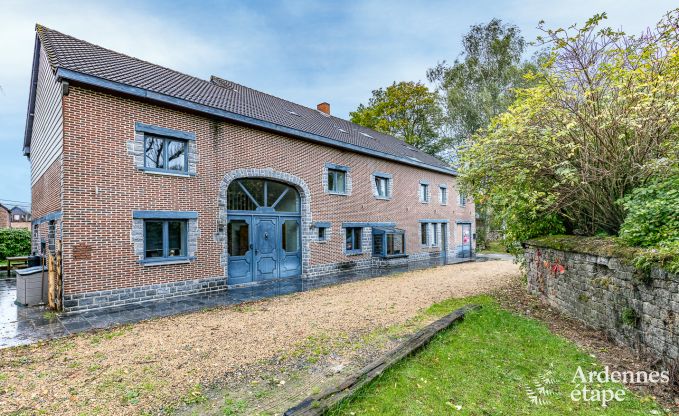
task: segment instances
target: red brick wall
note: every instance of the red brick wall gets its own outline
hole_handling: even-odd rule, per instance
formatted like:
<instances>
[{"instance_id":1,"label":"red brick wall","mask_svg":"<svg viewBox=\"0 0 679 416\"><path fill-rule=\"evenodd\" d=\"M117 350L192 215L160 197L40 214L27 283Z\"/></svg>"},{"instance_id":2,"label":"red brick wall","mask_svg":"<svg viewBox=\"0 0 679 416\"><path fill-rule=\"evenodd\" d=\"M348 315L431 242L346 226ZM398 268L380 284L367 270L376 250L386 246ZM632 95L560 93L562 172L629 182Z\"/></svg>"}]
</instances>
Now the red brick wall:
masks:
<instances>
[{"instance_id":1,"label":"red brick wall","mask_svg":"<svg viewBox=\"0 0 679 416\"><path fill-rule=\"evenodd\" d=\"M45 215L53 212L61 210L61 173L62 163L61 158L57 158L36 182L32 187L32 204L31 211L33 220L36 220Z\"/></svg>"},{"instance_id":2,"label":"red brick wall","mask_svg":"<svg viewBox=\"0 0 679 416\"><path fill-rule=\"evenodd\" d=\"M4 207L0 206L0 228L9 228L10 226L10 218L9 213Z\"/></svg>"},{"instance_id":3,"label":"red brick wall","mask_svg":"<svg viewBox=\"0 0 679 416\"><path fill-rule=\"evenodd\" d=\"M69 95L64 98L64 194L63 198L64 292L68 294L218 276L224 273L219 258L223 250L222 243L215 242L219 186L226 173L239 168L270 168L301 177L310 188L312 221L332 221L332 239L326 243L311 243L311 265L361 259L355 256L345 257L342 250L340 222L369 221L396 222L398 227L406 230L408 253L420 251L418 218L450 219L452 235L455 219L473 219L473 204L461 209L457 204L457 193L453 177L228 123L120 97L72 86ZM198 241L197 259L190 264L142 267L134 254L130 236L133 210L198 210L201 235ZM173 177L148 174L136 169L132 156L128 154L126 144L134 139L134 122L139 122L196 133L199 158L196 177ZM322 174L326 161L351 167L353 190L351 196L326 195L323 191ZM394 184L392 201L375 200L372 193L371 175L374 171L392 173ZM430 204L420 204L418 196L419 180L430 181L431 199ZM441 206L438 201L438 183L448 183L449 206ZM75 244L87 247L92 256L90 260L72 258Z\"/></svg>"},{"instance_id":4,"label":"red brick wall","mask_svg":"<svg viewBox=\"0 0 679 416\"><path fill-rule=\"evenodd\" d=\"M62 160L60 156L54 161L32 186L32 205L31 210L33 220L38 220L45 215L62 210ZM48 240L48 222L43 222L38 227L37 234L32 232L32 253L47 254L41 252L40 243Z\"/></svg>"}]
</instances>

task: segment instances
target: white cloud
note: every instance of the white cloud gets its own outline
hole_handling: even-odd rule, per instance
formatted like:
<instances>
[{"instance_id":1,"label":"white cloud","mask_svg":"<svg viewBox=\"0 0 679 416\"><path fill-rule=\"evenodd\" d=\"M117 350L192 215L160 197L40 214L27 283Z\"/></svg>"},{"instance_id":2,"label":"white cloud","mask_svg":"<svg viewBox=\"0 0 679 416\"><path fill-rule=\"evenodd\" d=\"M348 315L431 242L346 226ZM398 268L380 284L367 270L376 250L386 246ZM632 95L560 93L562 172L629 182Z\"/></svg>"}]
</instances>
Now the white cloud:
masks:
<instances>
[{"instance_id":1,"label":"white cloud","mask_svg":"<svg viewBox=\"0 0 679 416\"><path fill-rule=\"evenodd\" d=\"M535 37L537 21L545 19L550 27L566 26L575 22L583 22L596 12L608 11L610 26L636 32L655 23L664 12L676 6L669 0L640 1L588 0L561 2L536 0L474 1L360 1L343 3L296 0L281 2L148 3L128 0L124 2L11 1L2 5L0 20L0 124L0 165L16 180L0 189L0 198L27 199L29 194L26 163L20 155L36 22L104 47L203 78L214 74L311 107L321 101L330 101L334 114L345 116L359 104L367 101L373 89L401 80L425 80L426 69L445 59L452 62L459 54L462 36L472 24L484 22L496 17L518 25L529 40Z\"/></svg>"}]
</instances>

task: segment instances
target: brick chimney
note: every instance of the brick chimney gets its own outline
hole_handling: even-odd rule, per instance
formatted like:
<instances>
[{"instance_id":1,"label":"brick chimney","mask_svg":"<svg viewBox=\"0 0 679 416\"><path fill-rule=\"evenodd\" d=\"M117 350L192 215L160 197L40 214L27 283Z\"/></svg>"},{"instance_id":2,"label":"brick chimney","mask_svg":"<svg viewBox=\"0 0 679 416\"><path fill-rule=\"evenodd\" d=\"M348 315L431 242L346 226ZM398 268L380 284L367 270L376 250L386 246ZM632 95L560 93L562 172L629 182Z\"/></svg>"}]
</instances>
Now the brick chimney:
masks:
<instances>
[{"instance_id":1,"label":"brick chimney","mask_svg":"<svg viewBox=\"0 0 679 416\"><path fill-rule=\"evenodd\" d=\"M317 105L317 110L329 115L330 115L330 104L326 102L322 102Z\"/></svg>"}]
</instances>

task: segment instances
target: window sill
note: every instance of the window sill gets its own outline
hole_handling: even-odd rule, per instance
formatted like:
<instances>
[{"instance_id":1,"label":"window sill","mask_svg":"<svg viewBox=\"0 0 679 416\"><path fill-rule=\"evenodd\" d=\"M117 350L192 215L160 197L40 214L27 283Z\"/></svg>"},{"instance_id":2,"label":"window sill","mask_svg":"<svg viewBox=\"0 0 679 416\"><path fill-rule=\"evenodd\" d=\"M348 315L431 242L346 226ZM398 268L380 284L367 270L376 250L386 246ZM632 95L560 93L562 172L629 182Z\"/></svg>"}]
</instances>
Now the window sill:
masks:
<instances>
[{"instance_id":1,"label":"window sill","mask_svg":"<svg viewBox=\"0 0 679 416\"><path fill-rule=\"evenodd\" d=\"M387 197L375 196L375 199L380 200L390 200L393 198L391 197Z\"/></svg>"},{"instance_id":2,"label":"window sill","mask_svg":"<svg viewBox=\"0 0 679 416\"><path fill-rule=\"evenodd\" d=\"M184 172L186 173L176 173L167 171L157 170L146 168L139 168L143 173L148 174L163 176L182 177L195 177L196 175L192 173Z\"/></svg>"},{"instance_id":3,"label":"window sill","mask_svg":"<svg viewBox=\"0 0 679 416\"><path fill-rule=\"evenodd\" d=\"M345 255L348 256L356 256L364 254L362 251L353 251L351 252L345 252Z\"/></svg>"},{"instance_id":4,"label":"window sill","mask_svg":"<svg viewBox=\"0 0 679 416\"><path fill-rule=\"evenodd\" d=\"M420 203L423 204L430 204L430 202L428 201L422 201L421 199Z\"/></svg>"},{"instance_id":5,"label":"window sill","mask_svg":"<svg viewBox=\"0 0 679 416\"><path fill-rule=\"evenodd\" d=\"M184 258L180 259L148 260L140 260L139 262L143 267L154 266L172 265L181 264L187 264L192 262L196 258Z\"/></svg>"},{"instance_id":6,"label":"window sill","mask_svg":"<svg viewBox=\"0 0 679 416\"><path fill-rule=\"evenodd\" d=\"M348 196L348 193L344 192L345 193L340 192L328 191L326 191L327 194L332 195L344 196Z\"/></svg>"}]
</instances>

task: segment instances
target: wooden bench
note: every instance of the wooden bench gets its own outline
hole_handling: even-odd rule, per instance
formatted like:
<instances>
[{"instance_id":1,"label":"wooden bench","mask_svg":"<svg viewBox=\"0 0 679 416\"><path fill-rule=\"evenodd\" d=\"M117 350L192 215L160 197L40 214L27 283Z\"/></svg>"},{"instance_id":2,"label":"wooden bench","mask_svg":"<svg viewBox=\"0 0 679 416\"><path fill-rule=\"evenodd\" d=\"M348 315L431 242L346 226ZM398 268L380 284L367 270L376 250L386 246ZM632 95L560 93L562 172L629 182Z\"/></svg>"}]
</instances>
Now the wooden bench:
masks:
<instances>
[{"instance_id":1,"label":"wooden bench","mask_svg":"<svg viewBox=\"0 0 679 416\"><path fill-rule=\"evenodd\" d=\"M6 267L7 271L7 276L10 277L11 270L16 269L22 269L28 267L28 256L17 256L15 257L7 257L6 259L7 263Z\"/></svg>"}]
</instances>

